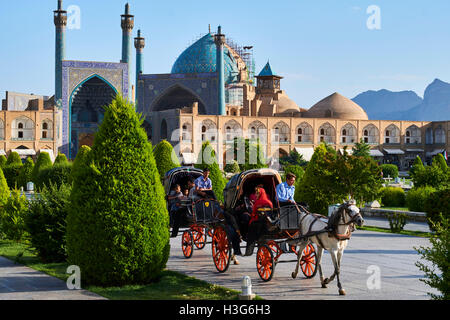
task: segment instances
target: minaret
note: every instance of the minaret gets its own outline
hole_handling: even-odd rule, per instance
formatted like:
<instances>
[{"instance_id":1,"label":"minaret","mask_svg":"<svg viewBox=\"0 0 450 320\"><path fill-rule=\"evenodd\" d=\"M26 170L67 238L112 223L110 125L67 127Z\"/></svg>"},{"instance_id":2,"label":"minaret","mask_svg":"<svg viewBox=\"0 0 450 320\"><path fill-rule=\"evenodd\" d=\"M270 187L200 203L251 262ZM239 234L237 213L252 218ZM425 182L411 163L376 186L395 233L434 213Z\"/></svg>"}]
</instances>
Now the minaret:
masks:
<instances>
[{"instance_id":1,"label":"minaret","mask_svg":"<svg viewBox=\"0 0 450 320\"><path fill-rule=\"evenodd\" d=\"M67 11L62 10L62 0L58 0L58 9L54 11L54 22L56 29L55 55L55 102L59 109L62 105L62 61L65 60L65 37L67 21Z\"/></svg>"},{"instance_id":2,"label":"minaret","mask_svg":"<svg viewBox=\"0 0 450 320\"><path fill-rule=\"evenodd\" d=\"M135 100L136 110L137 108L139 93L139 85L138 80L139 76L143 71L143 50L145 46L145 38L141 37L141 30L138 30L138 32L137 36L134 40L134 44L136 49L136 80L135 89L136 93L135 97L137 98Z\"/></svg>"},{"instance_id":3,"label":"minaret","mask_svg":"<svg viewBox=\"0 0 450 320\"><path fill-rule=\"evenodd\" d=\"M132 52L132 32L134 25L134 16L129 14L129 4L127 3L125 7L125 13L121 17L122 39L122 56L121 63L128 63L128 85L129 83L128 96L129 100L131 100L131 86L132 82L130 78L131 69L130 67Z\"/></svg>"},{"instance_id":4,"label":"minaret","mask_svg":"<svg viewBox=\"0 0 450 320\"><path fill-rule=\"evenodd\" d=\"M216 65L218 77L218 115L226 115L225 104L225 91L224 68L224 52L225 36L221 32L221 26L219 26L217 34L213 37L216 45L217 51L217 59Z\"/></svg>"}]
</instances>

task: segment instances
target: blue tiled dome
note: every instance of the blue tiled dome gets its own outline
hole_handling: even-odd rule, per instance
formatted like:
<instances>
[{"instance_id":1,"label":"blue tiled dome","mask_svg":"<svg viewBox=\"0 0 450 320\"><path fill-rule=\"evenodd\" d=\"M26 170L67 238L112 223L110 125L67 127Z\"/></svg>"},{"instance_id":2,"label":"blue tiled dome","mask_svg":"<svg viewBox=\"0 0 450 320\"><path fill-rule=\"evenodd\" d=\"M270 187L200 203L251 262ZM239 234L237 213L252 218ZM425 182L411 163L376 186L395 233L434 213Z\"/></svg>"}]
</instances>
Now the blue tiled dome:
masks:
<instances>
[{"instance_id":1,"label":"blue tiled dome","mask_svg":"<svg viewBox=\"0 0 450 320\"><path fill-rule=\"evenodd\" d=\"M173 65L171 73L201 73L216 72L216 59L217 51L213 35L208 33L189 47L181 54ZM225 45L224 48L225 81L227 84L239 81L238 80L238 70L237 63Z\"/></svg>"}]
</instances>

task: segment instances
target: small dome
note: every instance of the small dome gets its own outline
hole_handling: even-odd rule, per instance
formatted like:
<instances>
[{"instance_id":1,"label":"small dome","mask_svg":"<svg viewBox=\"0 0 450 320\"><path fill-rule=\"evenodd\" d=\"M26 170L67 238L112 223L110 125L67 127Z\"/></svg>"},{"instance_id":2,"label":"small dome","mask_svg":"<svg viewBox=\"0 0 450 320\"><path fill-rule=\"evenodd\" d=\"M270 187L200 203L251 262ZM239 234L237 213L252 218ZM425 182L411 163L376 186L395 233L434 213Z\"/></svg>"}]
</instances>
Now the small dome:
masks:
<instances>
[{"instance_id":1,"label":"small dome","mask_svg":"<svg viewBox=\"0 0 450 320\"><path fill-rule=\"evenodd\" d=\"M217 51L213 35L208 33L186 49L181 54L173 65L171 73L203 73L216 72ZM238 82L238 75L239 73L238 64L230 51L225 44L224 49L225 80L226 84Z\"/></svg>"},{"instance_id":2,"label":"small dome","mask_svg":"<svg viewBox=\"0 0 450 320\"><path fill-rule=\"evenodd\" d=\"M332 118L354 120L368 120L368 117L366 113L363 108L351 100L343 96L338 93L335 93L322 100L317 103L306 112L304 116L310 118Z\"/></svg>"},{"instance_id":3,"label":"small dome","mask_svg":"<svg viewBox=\"0 0 450 320\"><path fill-rule=\"evenodd\" d=\"M276 103L277 107L276 113L293 113L300 112L300 109L295 102L285 95L281 95L283 96L280 96L278 101L273 101Z\"/></svg>"}]
</instances>

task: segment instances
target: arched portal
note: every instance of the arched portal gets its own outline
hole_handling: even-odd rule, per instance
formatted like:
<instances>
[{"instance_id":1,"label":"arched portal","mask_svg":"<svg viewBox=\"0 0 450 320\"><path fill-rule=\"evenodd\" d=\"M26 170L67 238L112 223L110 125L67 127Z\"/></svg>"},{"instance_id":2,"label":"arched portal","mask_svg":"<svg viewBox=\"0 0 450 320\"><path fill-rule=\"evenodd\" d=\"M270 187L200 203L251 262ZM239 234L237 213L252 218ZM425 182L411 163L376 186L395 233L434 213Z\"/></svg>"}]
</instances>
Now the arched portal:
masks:
<instances>
[{"instance_id":1,"label":"arched portal","mask_svg":"<svg viewBox=\"0 0 450 320\"><path fill-rule=\"evenodd\" d=\"M199 97L194 94L188 90L178 85L177 85L165 91L156 101L152 108L151 107L152 111L161 111L173 109L179 109L191 106L194 102L198 102L198 114L206 114L206 110L205 106Z\"/></svg>"},{"instance_id":2,"label":"arched portal","mask_svg":"<svg viewBox=\"0 0 450 320\"><path fill-rule=\"evenodd\" d=\"M79 84L72 93L70 100L70 114L71 118L70 123L71 145L70 154L70 158L74 158L79 148L83 145L92 146L94 139L94 135L103 119L105 110L104 107L110 104L118 92L111 84L101 77L97 75L93 75Z\"/></svg>"}]
</instances>

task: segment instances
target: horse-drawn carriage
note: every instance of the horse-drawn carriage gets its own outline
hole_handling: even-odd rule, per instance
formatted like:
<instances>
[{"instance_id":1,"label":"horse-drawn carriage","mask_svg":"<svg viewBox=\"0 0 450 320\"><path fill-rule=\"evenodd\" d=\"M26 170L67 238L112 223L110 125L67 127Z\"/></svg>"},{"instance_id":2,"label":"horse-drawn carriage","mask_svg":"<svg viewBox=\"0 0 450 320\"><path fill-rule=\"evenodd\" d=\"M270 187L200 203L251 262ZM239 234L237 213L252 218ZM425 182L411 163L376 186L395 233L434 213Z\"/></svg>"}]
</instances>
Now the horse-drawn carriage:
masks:
<instances>
[{"instance_id":1,"label":"horse-drawn carriage","mask_svg":"<svg viewBox=\"0 0 450 320\"><path fill-rule=\"evenodd\" d=\"M223 217L220 212L220 204L217 200L211 199L199 199L195 201L188 199L179 201L179 206L184 209L185 216L180 226L182 233L181 241L183 254L187 259L193 256L194 246L200 250L204 248L206 244L212 243L212 256L216 267L219 272L225 272L229 265L231 257L231 248L226 231L227 227ZM183 189L187 188L188 180L194 180L201 176L203 171L200 169L189 167L178 167L167 172L164 178L164 187L167 196L176 184L180 185ZM211 242L207 242L208 235L211 239ZM171 221L171 228L173 226Z\"/></svg>"},{"instance_id":2,"label":"horse-drawn carriage","mask_svg":"<svg viewBox=\"0 0 450 320\"><path fill-rule=\"evenodd\" d=\"M249 200L249 196L254 192L256 186L262 185L273 204L273 208L262 208L258 209L259 219L264 219L266 224L265 229L257 241L258 245L256 260L257 271L262 280L266 281L270 281L273 276L276 264L287 262L297 262L297 260L284 261L279 259L285 253L293 253L297 255L302 253L300 264L303 274L308 278L314 277L317 271L316 264L317 264L315 248L312 243L307 243L302 252L296 250L300 237L299 226L300 220L299 208L295 205L291 205L280 207L276 193L276 186L282 182L278 172L271 169L255 169L240 173L232 177L224 189L225 209L239 220L239 213L235 212L236 208L244 207L248 213L252 213L252 206ZM239 221L244 231L246 228L245 224L249 221ZM242 238L246 239L245 231Z\"/></svg>"}]
</instances>

